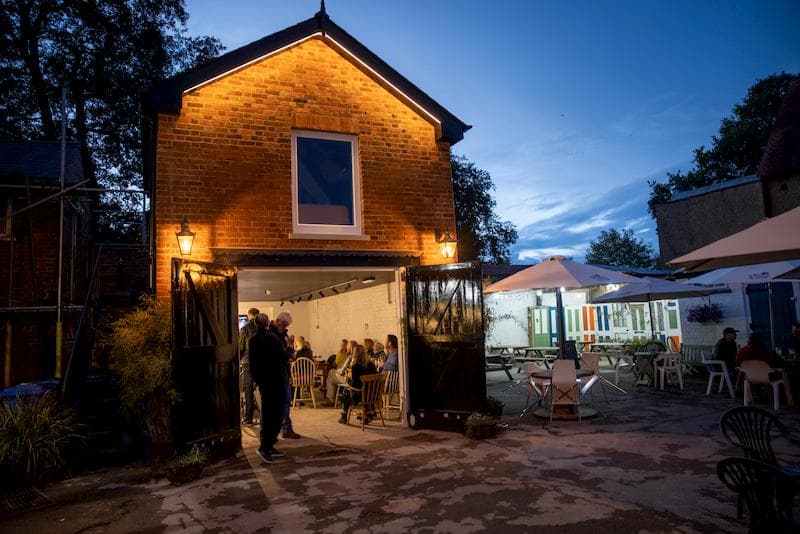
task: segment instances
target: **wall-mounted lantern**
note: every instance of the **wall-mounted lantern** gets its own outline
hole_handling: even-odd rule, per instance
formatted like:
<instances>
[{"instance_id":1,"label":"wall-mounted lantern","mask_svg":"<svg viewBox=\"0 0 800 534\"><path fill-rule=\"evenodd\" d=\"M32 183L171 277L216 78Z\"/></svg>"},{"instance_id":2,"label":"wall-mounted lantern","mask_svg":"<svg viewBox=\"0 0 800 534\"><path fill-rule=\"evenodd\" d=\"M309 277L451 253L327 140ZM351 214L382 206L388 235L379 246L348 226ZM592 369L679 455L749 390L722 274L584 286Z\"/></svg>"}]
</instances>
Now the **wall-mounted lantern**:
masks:
<instances>
[{"instance_id":1,"label":"wall-mounted lantern","mask_svg":"<svg viewBox=\"0 0 800 534\"><path fill-rule=\"evenodd\" d=\"M440 251L443 258L447 259L451 259L455 257L457 246L457 240L451 236L450 232L445 232L443 236L441 236L438 242L440 246Z\"/></svg>"},{"instance_id":2,"label":"wall-mounted lantern","mask_svg":"<svg viewBox=\"0 0 800 534\"><path fill-rule=\"evenodd\" d=\"M181 228L180 232L176 232L176 236L178 243L181 256L187 256L191 254L195 233L191 231L190 232L188 220L185 216L181 224Z\"/></svg>"}]
</instances>

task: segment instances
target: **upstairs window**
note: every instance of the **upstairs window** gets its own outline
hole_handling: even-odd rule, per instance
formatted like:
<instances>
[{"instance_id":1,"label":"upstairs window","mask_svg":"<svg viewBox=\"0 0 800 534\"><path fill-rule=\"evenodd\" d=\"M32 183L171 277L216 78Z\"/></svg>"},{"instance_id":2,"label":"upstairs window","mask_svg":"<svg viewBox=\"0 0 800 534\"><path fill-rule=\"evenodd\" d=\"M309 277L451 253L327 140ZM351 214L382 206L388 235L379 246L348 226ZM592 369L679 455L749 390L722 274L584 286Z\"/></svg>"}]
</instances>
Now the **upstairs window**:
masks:
<instances>
[{"instance_id":1,"label":"upstairs window","mask_svg":"<svg viewBox=\"0 0 800 534\"><path fill-rule=\"evenodd\" d=\"M360 204L360 182L358 160L358 141L357 136L297 130L292 133L292 180L293 202L293 232L299 234L348 235L362 235Z\"/></svg>"}]
</instances>

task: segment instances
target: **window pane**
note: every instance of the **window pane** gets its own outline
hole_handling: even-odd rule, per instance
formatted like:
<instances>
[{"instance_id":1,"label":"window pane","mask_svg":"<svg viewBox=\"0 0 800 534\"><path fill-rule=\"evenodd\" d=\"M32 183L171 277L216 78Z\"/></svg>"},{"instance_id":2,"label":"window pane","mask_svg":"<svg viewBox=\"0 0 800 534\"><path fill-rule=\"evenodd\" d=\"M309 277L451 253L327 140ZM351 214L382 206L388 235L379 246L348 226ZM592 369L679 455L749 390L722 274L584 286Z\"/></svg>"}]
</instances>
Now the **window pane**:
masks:
<instances>
[{"instance_id":1,"label":"window pane","mask_svg":"<svg viewBox=\"0 0 800 534\"><path fill-rule=\"evenodd\" d=\"M299 224L354 225L353 192L352 142L343 141L297 137Z\"/></svg>"}]
</instances>

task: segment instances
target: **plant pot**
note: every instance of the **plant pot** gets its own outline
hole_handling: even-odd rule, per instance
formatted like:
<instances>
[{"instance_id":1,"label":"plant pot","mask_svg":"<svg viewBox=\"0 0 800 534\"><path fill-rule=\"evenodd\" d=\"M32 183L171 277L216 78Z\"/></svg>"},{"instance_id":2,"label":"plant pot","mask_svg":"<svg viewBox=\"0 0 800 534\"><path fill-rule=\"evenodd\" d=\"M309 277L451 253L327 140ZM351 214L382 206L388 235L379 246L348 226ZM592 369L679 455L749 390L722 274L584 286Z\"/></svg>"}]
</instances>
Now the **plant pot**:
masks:
<instances>
[{"instance_id":1,"label":"plant pot","mask_svg":"<svg viewBox=\"0 0 800 534\"><path fill-rule=\"evenodd\" d=\"M473 415L468 418L465 427L465 435L471 439L485 439L493 437L497 435L499 418L491 417L484 415Z\"/></svg>"},{"instance_id":2,"label":"plant pot","mask_svg":"<svg viewBox=\"0 0 800 534\"><path fill-rule=\"evenodd\" d=\"M190 464L170 467L166 472L167 479L174 485L178 485L193 481L199 478L203 470L204 466L198 463L196 464Z\"/></svg>"}]
</instances>

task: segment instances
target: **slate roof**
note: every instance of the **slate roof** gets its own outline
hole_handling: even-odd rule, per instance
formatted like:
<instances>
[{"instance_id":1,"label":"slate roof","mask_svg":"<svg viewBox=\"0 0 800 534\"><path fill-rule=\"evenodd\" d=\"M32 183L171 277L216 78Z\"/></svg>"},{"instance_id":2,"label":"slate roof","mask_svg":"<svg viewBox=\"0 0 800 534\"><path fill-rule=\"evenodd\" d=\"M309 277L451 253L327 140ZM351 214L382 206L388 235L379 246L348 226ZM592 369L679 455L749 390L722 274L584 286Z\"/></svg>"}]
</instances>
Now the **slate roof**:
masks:
<instances>
[{"instance_id":1,"label":"slate roof","mask_svg":"<svg viewBox=\"0 0 800 534\"><path fill-rule=\"evenodd\" d=\"M182 96L185 91L252 62L301 40L315 35L343 46L376 73L394 86L396 90L378 79L377 81L401 99L407 102L409 98L433 115L441 124L441 140L453 144L463 139L464 133L472 127L460 120L332 21L323 9L311 18L225 54L197 68L177 75L154 86L145 94L145 110L175 114L179 114L182 104ZM405 94L408 98L403 97L397 90ZM370 76L375 77L371 72L365 72Z\"/></svg>"},{"instance_id":2,"label":"slate roof","mask_svg":"<svg viewBox=\"0 0 800 534\"><path fill-rule=\"evenodd\" d=\"M759 173L762 178L769 179L780 178L795 174L800 174L800 78L791 84L785 96L769 137L768 142L759 166Z\"/></svg>"},{"instance_id":3,"label":"slate roof","mask_svg":"<svg viewBox=\"0 0 800 534\"><path fill-rule=\"evenodd\" d=\"M493 283L532 266L533 265L518 265L504 264L482 263L482 276L489 279Z\"/></svg>"},{"instance_id":4,"label":"slate roof","mask_svg":"<svg viewBox=\"0 0 800 534\"><path fill-rule=\"evenodd\" d=\"M701 195L734 187L741 185L757 182L760 178L756 175L749 175L702 187L685 191L677 191L673 193L669 201L670 202L674 202Z\"/></svg>"},{"instance_id":5,"label":"slate roof","mask_svg":"<svg viewBox=\"0 0 800 534\"><path fill-rule=\"evenodd\" d=\"M30 185L58 185L60 180L61 142L29 141L0 141L0 180L3 184L26 185L26 176ZM84 180L80 142L66 142L65 171L65 185L72 185Z\"/></svg>"}]
</instances>

